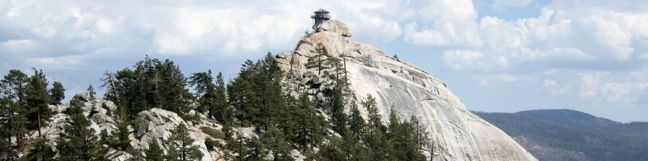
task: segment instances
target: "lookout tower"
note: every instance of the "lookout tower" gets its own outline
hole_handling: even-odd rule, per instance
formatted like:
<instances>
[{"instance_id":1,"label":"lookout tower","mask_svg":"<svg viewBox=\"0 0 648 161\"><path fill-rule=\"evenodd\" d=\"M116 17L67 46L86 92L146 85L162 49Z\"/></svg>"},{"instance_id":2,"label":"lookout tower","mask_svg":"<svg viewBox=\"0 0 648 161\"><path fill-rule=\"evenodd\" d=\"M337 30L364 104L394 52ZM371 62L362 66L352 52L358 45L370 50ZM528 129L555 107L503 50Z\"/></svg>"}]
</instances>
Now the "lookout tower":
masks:
<instances>
[{"instance_id":1,"label":"lookout tower","mask_svg":"<svg viewBox=\"0 0 648 161\"><path fill-rule=\"evenodd\" d=\"M311 16L311 17L315 22L313 26L312 25L313 30L317 30L317 27L323 22L330 19L329 11L327 11L323 9L320 9L316 11L315 10L314 15Z\"/></svg>"}]
</instances>

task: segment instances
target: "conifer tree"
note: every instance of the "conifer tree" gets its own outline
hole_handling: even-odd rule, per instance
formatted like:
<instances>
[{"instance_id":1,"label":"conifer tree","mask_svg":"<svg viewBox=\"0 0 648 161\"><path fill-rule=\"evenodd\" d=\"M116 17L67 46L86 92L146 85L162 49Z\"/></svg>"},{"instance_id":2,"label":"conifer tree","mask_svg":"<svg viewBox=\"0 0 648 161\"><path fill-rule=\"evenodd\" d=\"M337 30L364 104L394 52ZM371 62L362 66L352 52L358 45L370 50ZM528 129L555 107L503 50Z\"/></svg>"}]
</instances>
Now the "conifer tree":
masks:
<instances>
[{"instance_id":1,"label":"conifer tree","mask_svg":"<svg viewBox=\"0 0 648 161\"><path fill-rule=\"evenodd\" d=\"M190 137L189 132L185 125L182 123L174 130L169 142L170 144L168 151L167 157L166 157L168 161L184 161L197 160L202 158L203 154L199 151L198 147L191 144L195 141Z\"/></svg>"},{"instance_id":2,"label":"conifer tree","mask_svg":"<svg viewBox=\"0 0 648 161\"><path fill-rule=\"evenodd\" d=\"M64 90L65 92L65 90L61 82L55 81L54 81L52 85L53 85L51 89L49 91L50 97L52 102L50 103L53 105L58 105L62 104L61 102L65 97Z\"/></svg>"},{"instance_id":3,"label":"conifer tree","mask_svg":"<svg viewBox=\"0 0 648 161\"><path fill-rule=\"evenodd\" d=\"M347 122L347 117L346 115L344 106L345 106L343 93L342 92L342 86L340 85L336 85L332 91L332 96L330 97L331 117L333 124L333 128L336 132L340 134L344 134L346 128Z\"/></svg>"},{"instance_id":4,"label":"conifer tree","mask_svg":"<svg viewBox=\"0 0 648 161\"><path fill-rule=\"evenodd\" d=\"M197 103L198 101L197 110L203 113L207 112L209 116L215 116L218 109L216 103L217 91L217 87L211 74L213 73L209 69L208 72L204 72L194 73L190 78L189 84L193 86L196 92L197 96Z\"/></svg>"},{"instance_id":5,"label":"conifer tree","mask_svg":"<svg viewBox=\"0 0 648 161\"><path fill-rule=\"evenodd\" d=\"M291 145L287 142L285 137L282 131L276 127L274 126L270 126L267 131L262 134L261 139L262 143L268 148L269 152L271 152L273 157L272 161L291 161L295 160L290 156L290 150L292 149Z\"/></svg>"},{"instance_id":6,"label":"conifer tree","mask_svg":"<svg viewBox=\"0 0 648 161\"><path fill-rule=\"evenodd\" d=\"M311 103L307 95L302 95L299 100L298 108L290 110L294 112L293 118L296 123L295 132L293 142L298 145L299 149L304 150L313 145L319 144L323 138L324 134L323 129L323 119L317 116L315 109L311 105Z\"/></svg>"},{"instance_id":7,"label":"conifer tree","mask_svg":"<svg viewBox=\"0 0 648 161\"><path fill-rule=\"evenodd\" d=\"M127 121L125 116L122 116L118 117L115 124L116 124L117 129L111 135L111 142L110 144L113 148L124 151L130 148L132 148L130 144L131 141L130 141L129 137L130 133L128 130L129 121L128 120Z\"/></svg>"},{"instance_id":8,"label":"conifer tree","mask_svg":"<svg viewBox=\"0 0 648 161\"><path fill-rule=\"evenodd\" d=\"M43 72L40 70L33 69L35 74L29 78L29 82L26 93L26 105L30 108L28 112L27 116L30 121L28 128L31 129L37 129L39 137L45 137L42 135L41 128L42 126L46 126L46 124L50 119L52 115L52 112L48 105L50 101L49 95L47 91L47 81Z\"/></svg>"},{"instance_id":9,"label":"conifer tree","mask_svg":"<svg viewBox=\"0 0 648 161\"><path fill-rule=\"evenodd\" d=\"M15 160L18 156L18 151L13 148L11 140L12 136L9 118L7 117L11 116L11 112L8 107L3 104L6 104L3 99L0 105L0 159L13 160Z\"/></svg>"},{"instance_id":10,"label":"conifer tree","mask_svg":"<svg viewBox=\"0 0 648 161\"><path fill-rule=\"evenodd\" d=\"M312 158L312 160L325 161L343 161L350 160L350 156L351 154L346 153L343 140L337 137L329 137L328 139L329 143L322 146L318 152L316 156L316 158Z\"/></svg>"},{"instance_id":11,"label":"conifer tree","mask_svg":"<svg viewBox=\"0 0 648 161\"><path fill-rule=\"evenodd\" d=\"M362 137L365 131L366 125L366 123L361 114L356 104L355 103L351 103L351 115L349 119L349 126L352 135L355 140L360 140Z\"/></svg>"},{"instance_id":12,"label":"conifer tree","mask_svg":"<svg viewBox=\"0 0 648 161\"><path fill-rule=\"evenodd\" d=\"M94 131L90 127L90 121L84 116L82 107L83 105L83 99L76 95L70 102L70 108L66 111L71 117L66 121L65 130L60 134L60 138L57 145L58 147L60 160L81 161L102 161L107 160L106 156L107 150L103 145L99 144L99 141Z\"/></svg>"},{"instance_id":13,"label":"conifer tree","mask_svg":"<svg viewBox=\"0 0 648 161\"><path fill-rule=\"evenodd\" d=\"M87 91L89 96L90 96L90 100L94 100L95 98L96 93L93 86L91 85L90 84L86 90Z\"/></svg>"},{"instance_id":14,"label":"conifer tree","mask_svg":"<svg viewBox=\"0 0 648 161\"><path fill-rule=\"evenodd\" d=\"M186 88L187 84L186 79L182 73L177 65L175 65L173 61L166 59L160 66L161 70L160 74L162 83L158 91L160 96L163 100L157 101L162 103L161 108L180 114L185 114L191 110L188 101L193 98Z\"/></svg>"},{"instance_id":15,"label":"conifer tree","mask_svg":"<svg viewBox=\"0 0 648 161\"><path fill-rule=\"evenodd\" d=\"M232 112L233 112L229 105L226 94L227 91L225 83L223 77L222 73L219 72L216 78L216 90L215 105L214 109L211 110L216 112L211 116L213 116L220 122L224 124L231 124L232 122L233 116Z\"/></svg>"},{"instance_id":16,"label":"conifer tree","mask_svg":"<svg viewBox=\"0 0 648 161\"><path fill-rule=\"evenodd\" d=\"M26 90L29 83L29 77L18 69L12 69L0 81L0 127L3 127L0 130L0 158L6 158L9 160L15 160L18 156L18 149L22 149L24 142L24 136L27 131L26 126L27 122L26 113ZM11 140L12 136L15 140L16 146L15 149Z\"/></svg>"},{"instance_id":17,"label":"conifer tree","mask_svg":"<svg viewBox=\"0 0 648 161\"><path fill-rule=\"evenodd\" d=\"M104 99L111 101L115 104L115 105L120 106L119 101L119 97L118 90L120 90L118 86L120 84L117 80L116 78L116 74L111 72L104 72L104 76L100 79L104 82L101 86L106 88L106 91L104 95Z\"/></svg>"},{"instance_id":18,"label":"conifer tree","mask_svg":"<svg viewBox=\"0 0 648 161\"><path fill-rule=\"evenodd\" d=\"M54 158L56 154L52 149L50 145L46 142L46 139L40 138L38 138L35 142L32 149L30 151L27 155L20 158L19 160L38 161L46 161L55 160L52 158Z\"/></svg>"},{"instance_id":19,"label":"conifer tree","mask_svg":"<svg viewBox=\"0 0 648 161\"><path fill-rule=\"evenodd\" d=\"M255 77L254 72L255 64L251 60L247 60L243 65L239 74L227 87L229 102L234 108L236 117L244 127L252 124L256 118L254 117L260 114L259 108L259 100L262 98L258 98L255 90L253 79Z\"/></svg>"},{"instance_id":20,"label":"conifer tree","mask_svg":"<svg viewBox=\"0 0 648 161\"><path fill-rule=\"evenodd\" d=\"M149 144L149 148L146 150L145 155L146 153L145 159L148 161L164 161L164 151L161 149L156 140L153 141L153 142Z\"/></svg>"}]
</instances>

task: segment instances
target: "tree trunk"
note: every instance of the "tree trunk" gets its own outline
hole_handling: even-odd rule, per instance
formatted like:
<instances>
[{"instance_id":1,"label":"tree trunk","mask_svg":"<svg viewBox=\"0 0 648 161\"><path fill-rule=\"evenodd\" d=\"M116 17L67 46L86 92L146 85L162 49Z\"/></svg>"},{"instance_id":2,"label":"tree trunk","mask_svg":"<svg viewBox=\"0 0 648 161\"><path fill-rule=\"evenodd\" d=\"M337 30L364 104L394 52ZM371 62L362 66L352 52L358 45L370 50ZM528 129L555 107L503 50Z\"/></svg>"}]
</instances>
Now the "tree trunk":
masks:
<instances>
[{"instance_id":1,"label":"tree trunk","mask_svg":"<svg viewBox=\"0 0 648 161\"><path fill-rule=\"evenodd\" d=\"M41 137L44 139L43 135L42 137L41 129L41 118L40 111L38 111L37 115L38 127L38 131L39 137Z\"/></svg>"}]
</instances>

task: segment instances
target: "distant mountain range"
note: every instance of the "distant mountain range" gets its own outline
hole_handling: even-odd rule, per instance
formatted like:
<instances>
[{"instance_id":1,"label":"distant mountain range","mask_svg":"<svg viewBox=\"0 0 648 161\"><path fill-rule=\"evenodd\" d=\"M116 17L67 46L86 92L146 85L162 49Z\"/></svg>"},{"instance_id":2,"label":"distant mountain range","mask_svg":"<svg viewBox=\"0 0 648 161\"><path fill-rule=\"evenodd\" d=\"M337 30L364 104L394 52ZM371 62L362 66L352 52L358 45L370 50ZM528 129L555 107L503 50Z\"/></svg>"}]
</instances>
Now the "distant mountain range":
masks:
<instances>
[{"instance_id":1,"label":"distant mountain range","mask_svg":"<svg viewBox=\"0 0 648 161\"><path fill-rule=\"evenodd\" d=\"M511 136L541 161L648 161L648 122L644 122L622 123L584 113L579 111L559 109L560 110L535 110L512 113L495 113L473 112L504 131Z\"/></svg>"}]
</instances>

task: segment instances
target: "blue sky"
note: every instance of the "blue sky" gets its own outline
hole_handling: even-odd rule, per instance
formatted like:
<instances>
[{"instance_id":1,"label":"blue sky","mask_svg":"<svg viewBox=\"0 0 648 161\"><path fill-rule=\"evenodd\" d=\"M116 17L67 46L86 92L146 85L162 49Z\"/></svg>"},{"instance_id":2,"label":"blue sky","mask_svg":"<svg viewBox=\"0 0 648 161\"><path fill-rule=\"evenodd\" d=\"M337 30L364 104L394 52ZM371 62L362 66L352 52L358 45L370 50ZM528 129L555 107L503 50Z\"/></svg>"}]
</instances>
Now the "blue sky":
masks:
<instances>
[{"instance_id":1,"label":"blue sky","mask_svg":"<svg viewBox=\"0 0 648 161\"><path fill-rule=\"evenodd\" d=\"M14 68L29 71L32 67L44 69L50 80L61 80L68 90L68 96L85 89L89 84L99 86L101 73L128 67L148 54L153 57L171 59L177 62L186 74L209 69L223 72L229 77L235 75L244 59L257 59L268 52L290 51L312 23L309 17L313 10L324 8L331 11L333 18L347 22L353 33L353 39L369 43L431 72L443 80L472 110L509 112L543 108L561 108L574 109L624 122L635 121L648 121L648 22L648 1L642 0L615 1L611 0L426 0L310 0L251 0L229 1L165 0L156 1L132 0L99 1L47 0L0 0L0 75Z\"/></svg>"}]
</instances>

